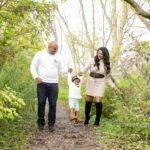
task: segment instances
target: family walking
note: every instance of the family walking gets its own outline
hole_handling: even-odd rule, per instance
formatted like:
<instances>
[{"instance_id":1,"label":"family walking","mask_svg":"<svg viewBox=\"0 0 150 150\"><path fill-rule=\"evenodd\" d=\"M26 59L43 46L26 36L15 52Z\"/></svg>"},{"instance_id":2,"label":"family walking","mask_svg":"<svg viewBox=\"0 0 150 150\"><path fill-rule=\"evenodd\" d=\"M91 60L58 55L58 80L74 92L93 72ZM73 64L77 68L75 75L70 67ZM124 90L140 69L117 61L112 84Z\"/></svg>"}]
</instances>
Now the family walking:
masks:
<instances>
[{"instance_id":1,"label":"family walking","mask_svg":"<svg viewBox=\"0 0 150 150\"><path fill-rule=\"evenodd\" d=\"M58 50L58 46L56 42L53 41L49 43L48 47L44 50L37 52L32 61L32 63L30 68L32 76L36 80L37 84L38 109L38 118L37 122L40 130L44 129L45 123L45 109L46 99L48 98L49 105L48 122L49 131L52 132L55 130L56 112L56 107L59 90L58 81L58 75L60 70L63 74L68 72L68 78L69 94L68 98L69 108L69 112L70 120L74 120L76 123L80 122L79 103L79 99L81 99L81 95L80 91L83 78L83 75L89 71L90 71L89 76L87 80L86 90L85 113L85 119L84 124L87 125L90 119L90 113L93 100L95 100L96 114L94 125L97 126L99 125L102 112L102 99L104 95L106 81L112 87L117 94L121 93L120 92L111 79L110 76L111 71L109 57L109 53L106 47L102 47L97 50L96 56L92 59L90 61L84 69L80 71L78 75L72 76L73 70L72 68L67 68L63 62L61 57L57 55Z\"/></svg>"}]
</instances>

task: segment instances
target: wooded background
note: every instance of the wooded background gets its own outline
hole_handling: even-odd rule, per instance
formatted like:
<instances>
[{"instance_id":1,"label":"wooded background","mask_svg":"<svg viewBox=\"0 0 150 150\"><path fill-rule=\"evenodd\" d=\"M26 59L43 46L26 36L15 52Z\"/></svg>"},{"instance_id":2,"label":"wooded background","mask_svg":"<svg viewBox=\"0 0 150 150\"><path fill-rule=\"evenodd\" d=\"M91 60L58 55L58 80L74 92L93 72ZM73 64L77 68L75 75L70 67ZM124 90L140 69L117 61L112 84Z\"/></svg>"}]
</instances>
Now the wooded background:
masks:
<instances>
[{"instance_id":1,"label":"wooded background","mask_svg":"<svg viewBox=\"0 0 150 150\"><path fill-rule=\"evenodd\" d=\"M149 60L150 56L150 36L146 36L150 34L150 0L91 0L77 0L78 6L78 15L81 21L77 26L76 32L72 31L71 20L67 18L68 14L64 14L68 11L63 9L63 6L73 2L73 0L54 1L14 0L0 0L0 149L9 149L14 148L14 150L21 149L26 149L27 143L27 138L31 133L35 131L36 113L37 109L36 84L32 78L29 69L33 55L38 51L44 48L51 38L58 41L60 53L65 53L65 46L70 53L66 57L71 56L75 71L79 70L85 65L89 58L94 56L96 49L102 46L108 47L111 55L111 61L112 73L117 85L122 92L122 96L116 96L110 87L106 88L104 100L104 107L101 127L96 130L97 137L102 143L105 149L110 149L112 145L117 149L149 150L150 132L150 64ZM60 94L59 98L61 103L67 105L67 94L68 90L67 86L66 77L60 77ZM84 99L81 103L81 114L84 118ZM85 94L85 82L82 88L83 98ZM93 110L93 119L95 114ZM85 80L86 83L86 75Z\"/></svg>"}]
</instances>

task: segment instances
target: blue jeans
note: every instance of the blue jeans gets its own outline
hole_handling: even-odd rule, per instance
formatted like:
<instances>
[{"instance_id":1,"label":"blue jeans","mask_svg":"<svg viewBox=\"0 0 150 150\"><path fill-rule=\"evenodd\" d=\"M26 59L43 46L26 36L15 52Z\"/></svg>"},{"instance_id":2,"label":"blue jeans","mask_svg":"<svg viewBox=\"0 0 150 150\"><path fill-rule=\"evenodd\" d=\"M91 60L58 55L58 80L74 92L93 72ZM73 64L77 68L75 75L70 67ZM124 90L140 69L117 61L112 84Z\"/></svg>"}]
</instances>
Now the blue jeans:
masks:
<instances>
[{"instance_id":1,"label":"blue jeans","mask_svg":"<svg viewBox=\"0 0 150 150\"><path fill-rule=\"evenodd\" d=\"M58 83L39 83L41 84L37 84L37 88L38 104L38 121L37 119L38 125L44 126L45 124L45 108L46 100L48 97L49 105L48 122L49 127L50 126L54 126L56 118L56 106L58 95L58 91L59 91L58 87Z\"/></svg>"}]
</instances>

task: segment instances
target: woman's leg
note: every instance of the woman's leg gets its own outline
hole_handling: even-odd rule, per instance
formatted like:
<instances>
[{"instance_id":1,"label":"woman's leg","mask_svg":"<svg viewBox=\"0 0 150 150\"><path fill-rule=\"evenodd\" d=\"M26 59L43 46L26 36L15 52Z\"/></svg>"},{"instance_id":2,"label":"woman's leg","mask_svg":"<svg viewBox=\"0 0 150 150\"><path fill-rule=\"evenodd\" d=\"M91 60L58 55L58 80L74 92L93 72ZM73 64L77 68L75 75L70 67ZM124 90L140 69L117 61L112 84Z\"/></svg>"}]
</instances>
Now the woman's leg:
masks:
<instances>
[{"instance_id":1,"label":"woman's leg","mask_svg":"<svg viewBox=\"0 0 150 150\"><path fill-rule=\"evenodd\" d=\"M96 97L95 99L96 113L96 117L94 125L98 125L97 126L99 125L102 112L102 97Z\"/></svg>"},{"instance_id":2,"label":"woman's leg","mask_svg":"<svg viewBox=\"0 0 150 150\"><path fill-rule=\"evenodd\" d=\"M94 97L92 96L86 95L86 99L85 108L85 120L84 124L87 125L89 123L90 117L91 108L93 100Z\"/></svg>"}]
</instances>

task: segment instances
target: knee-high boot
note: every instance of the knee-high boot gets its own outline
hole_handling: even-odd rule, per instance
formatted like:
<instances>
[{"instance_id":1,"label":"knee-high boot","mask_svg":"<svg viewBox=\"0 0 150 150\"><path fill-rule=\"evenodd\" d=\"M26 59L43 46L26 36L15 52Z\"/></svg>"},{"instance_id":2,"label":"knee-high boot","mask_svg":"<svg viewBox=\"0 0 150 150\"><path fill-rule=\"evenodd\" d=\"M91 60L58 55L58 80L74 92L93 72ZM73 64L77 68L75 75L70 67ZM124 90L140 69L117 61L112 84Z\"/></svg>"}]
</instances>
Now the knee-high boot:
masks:
<instances>
[{"instance_id":1,"label":"knee-high boot","mask_svg":"<svg viewBox=\"0 0 150 150\"><path fill-rule=\"evenodd\" d=\"M92 103L93 102L86 102L85 105L85 120L84 124L87 125L89 122L90 118L90 114Z\"/></svg>"},{"instance_id":2,"label":"knee-high boot","mask_svg":"<svg viewBox=\"0 0 150 150\"><path fill-rule=\"evenodd\" d=\"M95 102L96 110L96 117L94 125L98 125L97 126L99 125L102 112L102 102L97 102L99 103Z\"/></svg>"}]
</instances>

